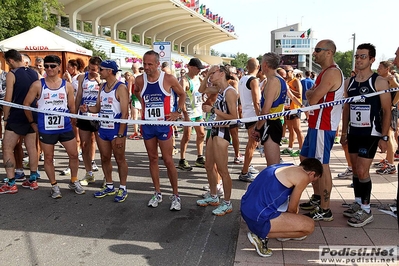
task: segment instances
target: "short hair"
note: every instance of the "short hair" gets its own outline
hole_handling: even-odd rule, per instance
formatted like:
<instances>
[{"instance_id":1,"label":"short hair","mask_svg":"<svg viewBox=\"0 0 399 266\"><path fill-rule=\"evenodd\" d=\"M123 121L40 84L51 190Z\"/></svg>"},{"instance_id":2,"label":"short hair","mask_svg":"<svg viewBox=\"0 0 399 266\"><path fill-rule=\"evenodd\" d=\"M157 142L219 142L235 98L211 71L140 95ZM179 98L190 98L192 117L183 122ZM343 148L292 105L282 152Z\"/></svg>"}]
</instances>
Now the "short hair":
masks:
<instances>
[{"instance_id":1,"label":"short hair","mask_svg":"<svg viewBox=\"0 0 399 266\"><path fill-rule=\"evenodd\" d=\"M306 72L305 70L305 75L306 77L310 77L311 73L311 72L307 70Z\"/></svg>"},{"instance_id":2,"label":"short hair","mask_svg":"<svg viewBox=\"0 0 399 266\"><path fill-rule=\"evenodd\" d=\"M147 51L144 55L143 57L147 55L151 55L155 56L156 62L157 64L159 61L159 54L153 50L149 50L151 51Z\"/></svg>"},{"instance_id":3,"label":"short hair","mask_svg":"<svg viewBox=\"0 0 399 266\"><path fill-rule=\"evenodd\" d=\"M29 64L27 65L31 65L31 60L30 56L26 54L22 54L23 60L25 62Z\"/></svg>"},{"instance_id":4,"label":"short hair","mask_svg":"<svg viewBox=\"0 0 399 266\"><path fill-rule=\"evenodd\" d=\"M388 69L390 72L393 68L393 65L391 61L381 61L380 64L381 65Z\"/></svg>"},{"instance_id":5,"label":"short hair","mask_svg":"<svg viewBox=\"0 0 399 266\"><path fill-rule=\"evenodd\" d=\"M68 62L71 66L76 67L78 71L82 72L84 70L85 66L84 61L80 58L76 58L78 59L70 59Z\"/></svg>"},{"instance_id":6,"label":"short hair","mask_svg":"<svg viewBox=\"0 0 399 266\"><path fill-rule=\"evenodd\" d=\"M102 58L97 56L94 56L89 59L89 64L94 65L100 66L101 62L102 62Z\"/></svg>"},{"instance_id":7,"label":"short hair","mask_svg":"<svg viewBox=\"0 0 399 266\"><path fill-rule=\"evenodd\" d=\"M17 62L22 62L22 57L21 52L20 54L17 50L13 49L9 49L11 50L6 51L4 54L5 59L7 60L11 59Z\"/></svg>"},{"instance_id":8,"label":"short hair","mask_svg":"<svg viewBox=\"0 0 399 266\"><path fill-rule=\"evenodd\" d=\"M334 42L335 41L329 40L331 39L327 39L322 41L326 42L325 43L325 47L329 49L332 53L334 55L336 51L336 46Z\"/></svg>"},{"instance_id":9,"label":"short hair","mask_svg":"<svg viewBox=\"0 0 399 266\"><path fill-rule=\"evenodd\" d=\"M273 52L268 52L270 53L265 53L262 58L262 62L264 62L272 69L276 70L278 67L280 63L280 56L277 54Z\"/></svg>"},{"instance_id":10,"label":"short hair","mask_svg":"<svg viewBox=\"0 0 399 266\"><path fill-rule=\"evenodd\" d=\"M44 63L58 63L56 64L61 65L61 60L59 56L55 55L49 55L44 58Z\"/></svg>"},{"instance_id":11,"label":"short hair","mask_svg":"<svg viewBox=\"0 0 399 266\"><path fill-rule=\"evenodd\" d=\"M167 62L163 62L161 66L163 68L170 66L169 65L169 63Z\"/></svg>"},{"instance_id":12,"label":"short hair","mask_svg":"<svg viewBox=\"0 0 399 266\"><path fill-rule=\"evenodd\" d=\"M37 64L43 63L44 61L45 60L41 57L36 57L35 62Z\"/></svg>"},{"instance_id":13,"label":"short hair","mask_svg":"<svg viewBox=\"0 0 399 266\"><path fill-rule=\"evenodd\" d=\"M368 50L369 52L369 54L368 54L370 58L375 58L376 54L376 50L375 46L370 43L362 43L364 44L360 44L357 48L359 50Z\"/></svg>"},{"instance_id":14,"label":"short hair","mask_svg":"<svg viewBox=\"0 0 399 266\"><path fill-rule=\"evenodd\" d=\"M305 171L313 171L315 172L315 176L321 177L323 173L323 167L321 163L318 159L312 158L306 158L300 163L300 167L301 165Z\"/></svg>"}]
</instances>

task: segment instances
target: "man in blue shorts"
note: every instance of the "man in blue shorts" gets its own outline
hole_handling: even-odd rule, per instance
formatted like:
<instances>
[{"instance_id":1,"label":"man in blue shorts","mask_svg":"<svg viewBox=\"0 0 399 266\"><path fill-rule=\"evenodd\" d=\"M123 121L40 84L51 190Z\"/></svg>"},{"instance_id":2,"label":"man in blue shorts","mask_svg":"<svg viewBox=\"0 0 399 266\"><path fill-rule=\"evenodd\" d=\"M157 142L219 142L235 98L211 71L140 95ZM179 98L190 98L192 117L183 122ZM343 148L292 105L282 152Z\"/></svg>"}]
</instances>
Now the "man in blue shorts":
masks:
<instances>
[{"instance_id":1,"label":"man in blue shorts","mask_svg":"<svg viewBox=\"0 0 399 266\"><path fill-rule=\"evenodd\" d=\"M99 70L101 79L107 80L102 86L99 92L95 106L90 106L84 103L80 108L81 112L99 113L100 118L109 118L111 121L101 121L98 133L98 140L97 144L100 151L102 167L106 182L105 186L99 191L93 194L97 198L102 198L106 196L116 195L114 199L115 202L121 202L125 201L128 195L126 186L128 171L128 167L125 156L127 124L114 122L113 119L127 119L129 111L129 94L125 84L117 80L116 75L119 70L115 61L110 60L106 60L101 62ZM113 152L117 164L120 183L118 193L114 187L112 177L112 167L111 156Z\"/></svg>"},{"instance_id":2,"label":"man in blue shorts","mask_svg":"<svg viewBox=\"0 0 399 266\"><path fill-rule=\"evenodd\" d=\"M302 192L306 188L308 184L315 181L321 177L323 172L323 167L319 160L313 158L309 158L302 161L300 165L296 166L291 164L276 164L268 167L258 174L256 178L249 186L241 201L241 213L243 218L247 224L250 231L247 235L250 241L255 247L258 254L263 257L268 257L272 255L272 251L267 246L268 238L276 238L280 241L295 240L302 240L314 231L314 221L305 215L298 214L298 206Z\"/></svg>"},{"instance_id":3,"label":"man in blue shorts","mask_svg":"<svg viewBox=\"0 0 399 266\"><path fill-rule=\"evenodd\" d=\"M145 53L143 57L144 74L136 78L134 92L137 98L141 100L142 104L142 119L148 121L166 121L164 120L175 121L180 117L183 109L186 96L184 91L175 77L158 69L160 64L159 59L159 54L152 50ZM181 200L178 193L178 177L177 172L172 155L173 147L172 138L173 130L171 126L160 126L142 125L141 128L145 146L147 151L150 163L149 168L155 190L154 194L148 203L148 206L155 208L162 202L162 196L160 186L160 182L158 158L158 145L160 147L164 163L167 169L167 174L173 190L172 200L170 208L171 211L181 211ZM171 96L172 90L178 95L178 108L176 112L171 112Z\"/></svg>"}]
</instances>

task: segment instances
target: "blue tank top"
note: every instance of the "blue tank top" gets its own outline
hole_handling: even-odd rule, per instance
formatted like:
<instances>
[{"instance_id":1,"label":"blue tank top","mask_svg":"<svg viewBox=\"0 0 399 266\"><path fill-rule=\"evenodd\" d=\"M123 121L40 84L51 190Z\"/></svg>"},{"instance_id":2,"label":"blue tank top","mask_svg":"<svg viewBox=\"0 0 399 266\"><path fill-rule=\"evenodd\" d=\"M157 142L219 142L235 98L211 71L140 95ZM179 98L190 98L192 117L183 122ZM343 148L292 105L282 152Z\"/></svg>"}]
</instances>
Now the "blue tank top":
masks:
<instances>
[{"instance_id":1,"label":"blue tank top","mask_svg":"<svg viewBox=\"0 0 399 266\"><path fill-rule=\"evenodd\" d=\"M277 98L273 101L270 111L270 113L275 113L282 112L284 108L284 104L287 96L287 85L285 81L285 80L278 76L276 76L280 82L280 84L281 88L280 93ZM262 92L260 104L261 105L261 109L263 108L265 100L264 95ZM280 117L272 119L272 120L281 119Z\"/></svg>"},{"instance_id":2,"label":"blue tank top","mask_svg":"<svg viewBox=\"0 0 399 266\"><path fill-rule=\"evenodd\" d=\"M38 110L48 110L69 113L68 102L68 98L66 88L66 81L62 80L60 87L56 89L52 89L48 88L45 82L44 77L41 80L42 87L42 91L40 97L37 102L37 106ZM38 129L40 133L49 134L58 134L67 132L72 131L72 127L71 122L69 117L58 115L48 114L40 112L38 115ZM73 98L73 95L68 96Z\"/></svg>"},{"instance_id":3,"label":"blue tank top","mask_svg":"<svg viewBox=\"0 0 399 266\"><path fill-rule=\"evenodd\" d=\"M278 210L280 206L286 203L294 187L288 188L285 186L276 178L275 171L280 168L294 165L292 164L275 164L264 169L249 186L241 201L241 213L251 220L258 222L269 220L278 216Z\"/></svg>"},{"instance_id":4,"label":"blue tank top","mask_svg":"<svg viewBox=\"0 0 399 266\"><path fill-rule=\"evenodd\" d=\"M22 105L32 83L38 80L38 76L37 72L29 68L21 67L16 69L11 70L15 76L15 82L13 90L12 101L14 103ZM28 122L23 109L15 108L11 107L10 112L8 119L8 123L21 123L23 124ZM30 106L35 107L33 104Z\"/></svg>"}]
</instances>

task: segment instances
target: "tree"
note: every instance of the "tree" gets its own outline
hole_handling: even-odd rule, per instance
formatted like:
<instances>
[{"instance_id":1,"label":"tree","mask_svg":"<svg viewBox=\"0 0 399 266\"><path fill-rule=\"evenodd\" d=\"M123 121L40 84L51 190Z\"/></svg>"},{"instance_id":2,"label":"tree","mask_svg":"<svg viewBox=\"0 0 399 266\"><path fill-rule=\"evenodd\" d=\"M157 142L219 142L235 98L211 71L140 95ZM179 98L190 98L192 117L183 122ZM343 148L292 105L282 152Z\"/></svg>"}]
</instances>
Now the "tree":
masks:
<instances>
[{"instance_id":1,"label":"tree","mask_svg":"<svg viewBox=\"0 0 399 266\"><path fill-rule=\"evenodd\" d=\"M219 52L213 49L211 49L211 56L219 56Z\"/></svg>"},{"instance_id":2,"label":"tree","mask_svg":"<svg viewBox=\"0 0 399 266\"><path fill-rule=\"evenodd\" d=\"M245 68L249 57L248 55L244 53L240 53L238 52L234 58L236 58L235 59L231 61L231 65L236 67L237 68Z\"/></svg>"},{"instance_id":3,"label":"tree","mask_svg":"<svg viewBox=\"0 0 399 266\"><path fill-rule=\"evenodd\" d=\"M353 51L349 50L350 51L342 52L336 52L334 56L334 61L335 61L342 71L345 77L349 77L352 70Z\"/></svg>"},{"instance_id":4,"label":"tree","mask_svg":"<svg viewBox=\"0 0 399 266\"><path fill-rule=\"evenodd\" d=\"M87 40L83 41L77 40L77 44L83 47L92 51L93 52L93 56L98 56L104 60L109 58L107 54L104 50L100 50L101 46L96 45L96 47L95 48L94 39L91 40Z\"/></svg>"},{"instance_id":5,"label":"tree","mask_svg":"<svg viewBox=\"0 0 399 266\"><path fill-rule=\"evenodd\" d=\"M57 23L57 17L51 13L52 9L56 11L60 14L62 14L62 5L56 0L2 0L0 6L0 41L31 29L37 26L39 26L50 31L54 31L55 26Z\"/></svg>"}]
</instances>

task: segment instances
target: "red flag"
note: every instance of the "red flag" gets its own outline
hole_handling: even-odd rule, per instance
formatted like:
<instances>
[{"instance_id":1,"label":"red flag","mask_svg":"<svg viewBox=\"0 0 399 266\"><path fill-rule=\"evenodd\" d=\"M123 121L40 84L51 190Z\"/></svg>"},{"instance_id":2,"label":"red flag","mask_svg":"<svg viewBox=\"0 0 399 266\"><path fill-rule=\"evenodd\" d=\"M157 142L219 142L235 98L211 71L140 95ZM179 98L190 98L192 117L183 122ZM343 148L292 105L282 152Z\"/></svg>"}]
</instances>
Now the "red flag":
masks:
<instances>
[{"instance_id":1,"label":"red flag","mask_svg":"<svg viewBox=\"0 0 399 266\"><path fill-rule=\"evenodd\" d=\"M307 32L305 32L301 34L300 37L301 38L305 38L305 33Z\"/></svg>"}]
</instances>

